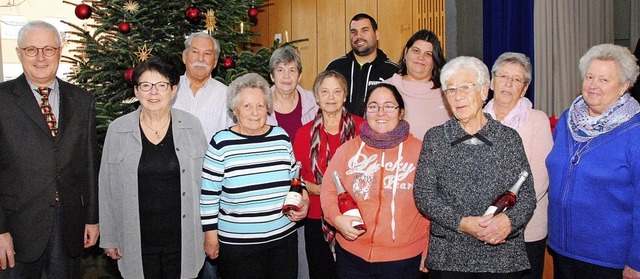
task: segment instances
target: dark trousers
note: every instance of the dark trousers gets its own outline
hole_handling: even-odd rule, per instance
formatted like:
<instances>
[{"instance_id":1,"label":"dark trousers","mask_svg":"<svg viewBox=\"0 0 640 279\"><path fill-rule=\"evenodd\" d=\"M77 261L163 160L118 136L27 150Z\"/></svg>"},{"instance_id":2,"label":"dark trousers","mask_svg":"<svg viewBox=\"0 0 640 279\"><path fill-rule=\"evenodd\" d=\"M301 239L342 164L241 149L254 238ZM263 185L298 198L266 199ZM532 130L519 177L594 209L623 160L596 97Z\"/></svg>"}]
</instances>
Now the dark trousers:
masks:
<instances>
[{"instance_id":1,"label":"dark trousers","mask_svg":"<svg viewBox=\"0 0 640 279\"><path fill-rule=\"evenodd\" d=\"M368 262L355 255L354 255L340 247L337 242L335 246L336 254L336 262L338 278L343 278L347 279L356 278L387 279L394 279L398 278L409 279L419 279L422 275L419 269L421 257L421 254L411 258L401 260L385 262Z\"/></svg>"},{"instance_id":2,"label":"dark trousers","mask_svg":"<svg viewBox=\"0 0 640 279\"><path fill-rule=\"evenodd\" d=\"M521 272L505 273L479 273L459 272L449 271L429 270L429 279L517 279L521 278Z\"/></svg>"},{"instance_id":3,"label":"dark trousers","mask_svg":"<svg viewBox=\"0 0 640 279\"><path fill-rule=\"evenodd\" d=\"M329 244L325 241L322 230L320 219L311 219L307 218L305 226L305 244L307 259L309 270L310 279L333 279L337 278L336 265L334 258L333 253L330 249Z\"/></svg>"},{"instance_id":4,"label":"dark trousers","mask_svg":"<svg viewBox=\"0 0 640 279\"><path fill-rule=\"evenodd\" d=\"M197 278L200 279L216 279L217 277L217 270L218 260L216 259L213 260L205 256L205 260L202 269L201 269Z\"/></svg>"},{"instance_id":5,"label":"dark trousers","mask_svg":"<svg viewBox=\"0 0 640 279\"><path fill-rule=\"evenodd\" d=\"M544 266L546 246L547 238L545 237L544 239L537 241L529 242L525 242L526 249L527 255L532 269L527 270L522 273L522 279L542 279L544 271Z\"/></svg>"},{"instance_id":6,"label":"dark trousers","mask_svg":"<svg viewBox=\"0 0 640 279\"><path fill-rule=\"evenodd\" d=\"M152 252L145 251L144 246L143 248L142 256L143 272L145 278L172 279L180 278L181 266L181 254L180 250L176 251L166 251L157 248L151 249Z\"/></svg>"},{"instance_id":7,"label":"dark trousers","mask_svg":"<svg viewBox=\"0 0 640 279\"><path fill-rule=\"evenodd\" d=\"M297 234L295 232L283 239L282 244L277 246L256 251L245 251L241 252L235 251L230 251L221 244L218 262L218 268L221 273L221 277L225 279L296 279L298 271L298 247Z\"/></svg>"},{"instance_id":8,"label":"dark trousers","mask_svg":"<svg viewBox=\"0 0 640 279\"><path fill-rule=\"evenodd\" d=\"M617 269L600 266L584 262L563 256L550 250L552 257L553 255L554 271L554 278L557 279L618 279L622 278L623 269Z\"/></svg>"},{"instance_id":9,"label":"dark trousers","mask_svg":"<svg viewBox=\"0 0 640 279\"><path fill-rule=\"evenodd\" d=\"M21 279L25 278L44 279L78 279L82 277L81 270L81 255L74 258L70 257L64 242L62 226L63 208L60 203L57 203L54 212L53 227L49 239L48 245L42 256L34 262L22 262L16 261L14 268L8 268L4 271L0 271L0 279Z\"/></svg>"}]
</instances>

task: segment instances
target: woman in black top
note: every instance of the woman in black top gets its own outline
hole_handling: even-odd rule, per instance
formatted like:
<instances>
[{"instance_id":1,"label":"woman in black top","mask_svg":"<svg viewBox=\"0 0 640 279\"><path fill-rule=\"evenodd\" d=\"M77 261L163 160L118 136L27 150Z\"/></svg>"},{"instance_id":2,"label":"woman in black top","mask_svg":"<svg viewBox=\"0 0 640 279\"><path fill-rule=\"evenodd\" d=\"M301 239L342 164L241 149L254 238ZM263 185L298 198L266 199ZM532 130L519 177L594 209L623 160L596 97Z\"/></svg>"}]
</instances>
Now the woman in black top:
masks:
<instances>
[{"instance_id":1,"label":"woman in black top","mask_svg":"<svg viewBox=\"0 0 640 279\"><path fill-rule=\"evenodd\" d=\"M101 240L100 244L107 256L117 261L122 276L126 278L195 278L204 263L204 239L199 212L200 176L204 154L207 146L202 128L197 118L183 111L171 108L172 100L177 92L178 74L173 66L157 58L151 58L135 68L133 75L134 91L140 102L140 109L117 119L109 127L104 145L99 184Z\"/></svg>"}]
</instances>

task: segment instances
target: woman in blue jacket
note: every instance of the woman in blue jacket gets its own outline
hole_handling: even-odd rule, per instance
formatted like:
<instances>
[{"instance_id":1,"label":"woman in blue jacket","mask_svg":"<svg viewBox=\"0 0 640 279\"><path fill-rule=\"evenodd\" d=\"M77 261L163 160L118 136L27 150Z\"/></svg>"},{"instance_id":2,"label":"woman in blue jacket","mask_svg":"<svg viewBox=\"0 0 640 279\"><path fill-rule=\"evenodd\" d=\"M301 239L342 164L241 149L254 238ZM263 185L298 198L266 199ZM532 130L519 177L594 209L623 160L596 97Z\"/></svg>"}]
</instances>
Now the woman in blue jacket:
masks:
<instances>
[{"instance_id":1,"label":"woman in blue jacket","mask_svg":"<svg viewBox=\"0 0 640 279\"><path fill-rule=\"evenodd\" d=\"M640 151L640 104L628 94L628 90L636 80L639 71L634 57L628 49L610 44L602 44L592 47L580 60L579 66L582 78L582 93L561 116L555 129L554 146L546 161L550 179L549 198L549 246L554 251L554 278L622 278L640 278L640 161L638 157Z\"/></svg>"}]
</instances>

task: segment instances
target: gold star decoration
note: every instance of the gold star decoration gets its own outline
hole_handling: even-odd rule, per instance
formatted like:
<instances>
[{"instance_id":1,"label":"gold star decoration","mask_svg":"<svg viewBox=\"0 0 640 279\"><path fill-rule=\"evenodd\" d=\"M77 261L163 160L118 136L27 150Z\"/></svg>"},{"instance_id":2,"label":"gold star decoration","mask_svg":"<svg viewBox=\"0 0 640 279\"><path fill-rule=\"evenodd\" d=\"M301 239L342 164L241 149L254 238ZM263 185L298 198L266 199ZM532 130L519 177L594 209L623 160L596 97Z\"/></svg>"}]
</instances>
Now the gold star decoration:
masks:
<instances>
[{"instance_id":1,"label":"gold star decoration","mask_svg":"<svg viewBox=\"0 0 640 279\"><path fill-rule=\"evenodd\" d=\"M124 4L124 9L125 11L130 13L131 14L136 14L139 8L139 4L137 2L130 0Z\"/></svg>"},{"instance_id":2,"label":"gold star decoration","mask_svg":"<svg viewBox=\"0 0 640 279\"><path fill-rule=\"evenodd\" d=\"M217 25L216 27L217 21L216 22L215 12L211 9L210 9L206 12L205 17L205 28L210 32L211 32L217 29Z\"/></svg>"},{"instance_id":3,"label":"gold star decoration","mask_svg":"<svg viewBox=\"0 0 640 279\"><path fill-rule=\"evenodd\" d=\"M87 52L85 50L87 49L83 46L81 46L77 48L77 51L80 53L77 57L84 63L87 61L89 56ZM86 40L82 39L84 40L81 40L82 43L86 43Z\"/></svg>"},{"instance_id":4,"label":"gold star decoration","mask_svg":"<svg viewBox=\"0 0 640 279\"><path fill-rule=\"evenodd\" d=\"M146 60L150 57L151 51L152 53L153 48L148 48L146 44L146 42L142 47L138 46L138 51L133 53L138 57L139 62L140 61L144 61Z\"/></svg>"},{"instance_id":5,"label":"gold star decoration","mask_svg":"<svg viewBox=\"0 0 640 279\"><path fill-rule=\"evenodd\" d=\"M72 75L73 73L74 75L78 73L80 70L80 68L79 63L74 64L71 68Z\"/></svg>"}]
</instances>

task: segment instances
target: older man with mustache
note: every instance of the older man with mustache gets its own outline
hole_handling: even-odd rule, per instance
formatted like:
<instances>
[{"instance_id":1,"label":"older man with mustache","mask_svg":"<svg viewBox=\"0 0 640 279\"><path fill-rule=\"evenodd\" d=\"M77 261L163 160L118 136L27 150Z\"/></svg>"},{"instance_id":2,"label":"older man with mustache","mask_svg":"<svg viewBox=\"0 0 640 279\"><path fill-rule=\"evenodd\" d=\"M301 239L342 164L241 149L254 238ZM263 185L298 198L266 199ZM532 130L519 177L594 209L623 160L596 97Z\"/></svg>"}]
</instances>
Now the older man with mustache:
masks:
<instances>
[{"instance_id":1,"label":"older man with mustache","mask_svg":"<svg viewBox=\"0 0 640 279\"><path fill-rule=\"evenodd\" d=\"M200 121L204 130L207 142L211 139L214 134L233 125L233 121L228 112L225 105L227 86L220 82L212 78L212 72L216 67L220 50L220 46L216 39L204 32L196 32L188 36L185 41L185 47L182 56L186 69L185 73L180 79L177 95L174 102L173 107L184 110L196 116Z\"/></svg>"},{"instance_id":2,"label":"older man with mustache","mask_svg":"<svg viewBox=\"0 0 640 279\"><path fill-rule=\"evenodd\" d=\"M182 54L182 58L186 69L185 74L180 77L178 88L173 107L186 111L196 116L201 122L207 142L219 131L226 129L233 125L233 121L226 107L227 86L212 78L212 72L216 67L220 51L220 46L217 40L209 34L202 32L197 32L189 35L185 41L185 48ZM214 260L206 259L198 278L216 278L217 266Z\"/></svg>"}]
</instances>

